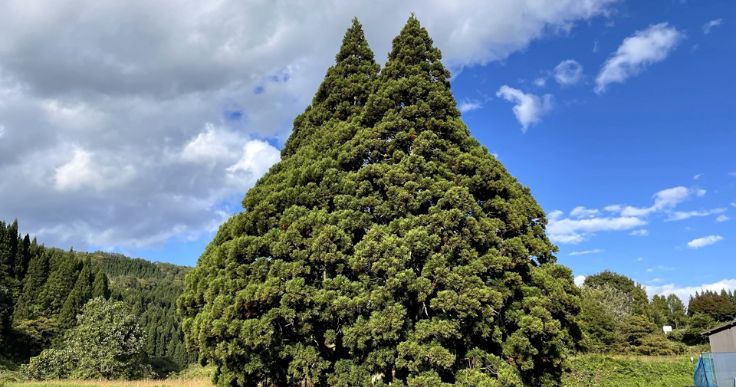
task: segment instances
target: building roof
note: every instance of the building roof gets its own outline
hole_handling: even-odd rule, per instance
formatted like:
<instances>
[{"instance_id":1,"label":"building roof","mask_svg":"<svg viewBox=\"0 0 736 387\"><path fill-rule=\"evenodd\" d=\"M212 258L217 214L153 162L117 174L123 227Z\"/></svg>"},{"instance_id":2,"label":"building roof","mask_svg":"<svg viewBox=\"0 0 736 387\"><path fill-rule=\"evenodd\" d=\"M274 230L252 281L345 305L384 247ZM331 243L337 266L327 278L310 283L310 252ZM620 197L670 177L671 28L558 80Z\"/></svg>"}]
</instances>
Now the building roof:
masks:
<instances>
[{"instance_id":1,"label":"building roof","mask_svg":"<svg viewBox=\"0 0 736 387\"><path fill-rule=\"evenodd\" d=\"M736 320L735 320L703 332L703 335L711 335L730 328L736 326Z\"/></svg>"}]
</instances>

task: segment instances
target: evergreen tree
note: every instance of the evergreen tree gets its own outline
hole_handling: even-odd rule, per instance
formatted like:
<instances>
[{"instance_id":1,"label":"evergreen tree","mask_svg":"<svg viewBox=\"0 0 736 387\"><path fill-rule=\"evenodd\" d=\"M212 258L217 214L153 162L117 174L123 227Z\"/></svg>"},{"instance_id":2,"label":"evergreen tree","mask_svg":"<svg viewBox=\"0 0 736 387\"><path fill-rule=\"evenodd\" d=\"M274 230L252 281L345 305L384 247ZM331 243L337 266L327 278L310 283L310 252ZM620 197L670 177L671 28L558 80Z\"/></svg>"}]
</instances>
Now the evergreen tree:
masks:
<instances>
[{"instance_id":1,"label":"evergreen tree","mask_svg":"<svg viewBox=\"0 0 736 387\"><path fill-rule=\"evenodd\" d=\"M657 327L661 327L665 325L673 324L671 317L672 317L669 308L666 297L665 296L655 295L651 302L651 309L652 313L653 321Z\"/></svg>"},{"instance_id":2,"label":"evergreen tree","mask_svg":"<svg viewBox=\"0 0 736 387\"><path fill-rule=\"evenodd\" d=\"M22 292L18 300L13 318L17 321L39 317L40 311L38 297L42 290L48 278L49 272L49 263L50 251L45 251L41 254L31 256L27 274L24 279Z\"/></svg>"},{"instance_id":3,"label":"evergreen tree","mask_svg":"<svg viewBox=\"0 0 736 387\"><path fill-rule=\"evenodd\" d=\"M69 294L64 303L60 312L59 321L65 326L73 326L76 322L76 317L78 313L82 308L86 302L92 298L94 277L90 268L91 264L89 261L86 261L78 275L74 287Z\"/></svg>"},{"instance_id":4,"label":"evergreen tree","mask_svg":"<svg viewBox=\"0 0 736 387\"><path fill-rule=\"evenodd\" d=\"M295 119L293 133L287 141L282 152L282 157L287 157L293 154L298 148L309 140L310 135L319 130L330 120L346 121L360 113L372 90L374 81L380 67L375 63L373 53L368 45L361 26L357 19L353 19L352 25L346 32L340 49L336 57L336 64L330 67L311 104L306 111Z\"/></svg>"},{"instance_id":5,"label":"evergreen tree","mask_svg":"<svg viewBox=\"0 0 736 387\"><path fill-rule=\"evenodd\" d=\"M360 114L343 122L329 121L306 134L295 130L294 143L287 155L244 198L245 211L225 222L189 276L178 305L188 343L200 351L201 360L216 364L216 380L219 385L320 384L357 385L392 383L435 385L446 382L470 385L495 383L545 385L559 384L565 354L580 334L575 317L579 307L578 291L569 270L555 263L554 247L545 236L546 217L527 189L518 182L469 133L459 116L440 53L414 16L396 38L387 63Z\"/></svg>"},{"instance_id":6,"label":"evergreen tree","mask_svg":"<svg viewBox=\"0 0 736 387\"><path fill-rule=\"evenodd\" d=\"M94 277L94 281L92 287L92 298L101 297L105 299L109 299L110 297L109 281L106 274L100 270L98 270Z\"/></svg>"},{"instance_id":7,"label":"evergreen tree","mask_svg":"<svg viewBox=\"0 0 736 387\"><path fill-rule=\"evenodd\" d=\"M81 266L73 252L65 253L61 251L55 251L50 260L51 266L51 272L39 296L39 303L43 314L48 316L55 315L59 313L68 296L74 287Z\"/></svg>"},{"instance_id":8,"label":"evergreen tree","mask_svg":"<svg viewBox=\"0 0 736 387\"><path fill-rule=\"evenodd\" d=\"M28 267L30 261L31 253L31 241L28 234L26 234L19 246L18 255L16 261L16 265L14 269L16 276L19 280L25 277Z\"/></svg>"}]
</instances>

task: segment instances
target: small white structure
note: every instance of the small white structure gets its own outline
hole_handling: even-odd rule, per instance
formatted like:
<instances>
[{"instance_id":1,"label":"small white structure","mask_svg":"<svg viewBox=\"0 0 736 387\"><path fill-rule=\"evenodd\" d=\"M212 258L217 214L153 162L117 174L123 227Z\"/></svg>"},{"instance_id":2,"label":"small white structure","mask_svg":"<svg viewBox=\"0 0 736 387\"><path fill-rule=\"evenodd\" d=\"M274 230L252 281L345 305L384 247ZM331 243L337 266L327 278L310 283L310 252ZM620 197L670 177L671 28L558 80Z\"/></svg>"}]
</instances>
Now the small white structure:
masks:
<instances>
[{"instance_id":1,"label":"small white structure","mask_svg":"<svg viewBox=\"0 0 736 387\"><path fill-rule=\"evenodd\" d=\"M667 334L671 333L673 330L672 326L666 325L665 324L662 328L664 333Z\"/></svg>"}]
</instances>

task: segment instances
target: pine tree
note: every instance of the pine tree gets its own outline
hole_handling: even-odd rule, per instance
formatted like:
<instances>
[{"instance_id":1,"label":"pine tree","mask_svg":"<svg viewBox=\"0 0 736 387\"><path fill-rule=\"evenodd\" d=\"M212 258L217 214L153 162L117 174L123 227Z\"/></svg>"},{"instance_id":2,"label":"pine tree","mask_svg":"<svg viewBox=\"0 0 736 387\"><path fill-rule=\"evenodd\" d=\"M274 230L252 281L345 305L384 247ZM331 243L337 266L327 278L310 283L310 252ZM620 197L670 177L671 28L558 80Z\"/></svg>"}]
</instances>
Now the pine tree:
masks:
<instances>
[{"instance_id":1,"label":"pine tree","mask_svg":"<svg viewBox=\"0 0 736 387\"><path fill-rule=\"evenodd\" d=\"M78 275L74 286L65 301L60 311L59 320L63 325L68 327L76 324L76 317L86 302L92 298L93 290L93 283L95 279L90 268L91 264L89 261L86 261Z\"/></svg>"},{"instance_id":2,"label":"pine tree","mask_svg":"<svg viewBox=\"0 0 736 387\"><path fill-rule=\"evenodd\" d=\"M545 215L526 187L518 183L470 134L462 122L449 86L450 76L426 31L413 16L395 40L387 63L360 113L345 121L329 120L305 134L295 129L294 144L286 155L244 198L245 211L227 220L187 278L185 290L178 303L188 344L199 350L201 360L216 364L216 380L219 385L320 384L357 385L396 383L435 385L445 382L472 385L497 383L543 385L559 384L566 351L580 335L575 316L579 308L578 292L569 270L555 263L554 247L545 236Z\"/></svg>"},{"instance_id":3,"label":"pine tree","mask_svg":"<svg viewBox=\"0 0 736 387\"><path fill-rule=\"evenodd\" d=\"M101 297L105 299L110 299L109 281L105 273L100 270L98 270L94 277L94 281L92 287L92 298Z\"/></svg>"}]
</instances>

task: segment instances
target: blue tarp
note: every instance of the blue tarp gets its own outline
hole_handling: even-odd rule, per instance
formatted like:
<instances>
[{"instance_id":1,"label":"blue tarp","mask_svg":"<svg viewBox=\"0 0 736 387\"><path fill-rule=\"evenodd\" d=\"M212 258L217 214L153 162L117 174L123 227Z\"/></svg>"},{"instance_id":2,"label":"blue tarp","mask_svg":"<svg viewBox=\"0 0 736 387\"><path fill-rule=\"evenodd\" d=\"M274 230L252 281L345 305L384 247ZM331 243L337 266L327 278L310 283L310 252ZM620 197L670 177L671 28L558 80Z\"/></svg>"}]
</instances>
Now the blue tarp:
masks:
<instances>
[{"instance_id":1,"label":"blue tarp","mask_svg":"<svg viewBox=\"0 0 736 387\"><path fill-rule=\"evenodd\" d=\"M703 353L700 357L697 364L694 375L694 387L717 387L716 383L715 372L712 358L709 353Z\"/></svg>"}]
</instances>

